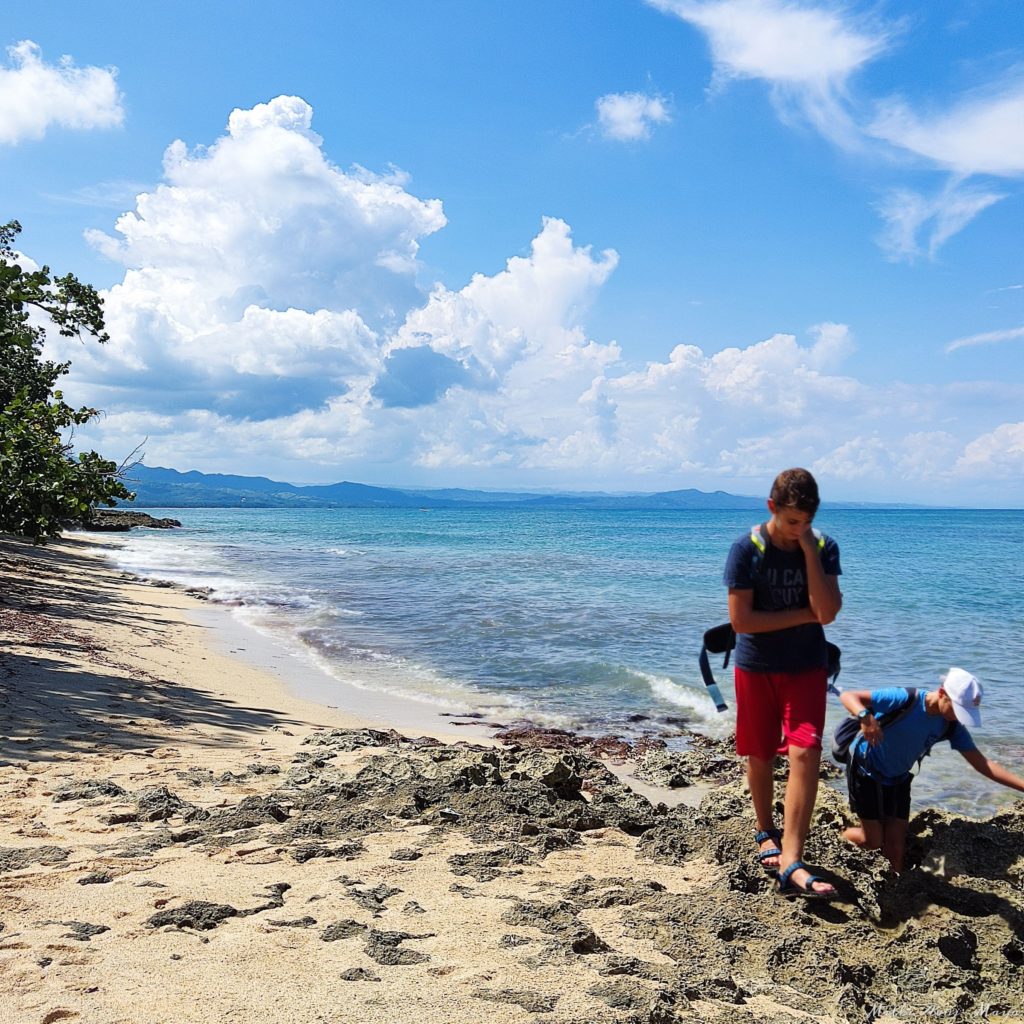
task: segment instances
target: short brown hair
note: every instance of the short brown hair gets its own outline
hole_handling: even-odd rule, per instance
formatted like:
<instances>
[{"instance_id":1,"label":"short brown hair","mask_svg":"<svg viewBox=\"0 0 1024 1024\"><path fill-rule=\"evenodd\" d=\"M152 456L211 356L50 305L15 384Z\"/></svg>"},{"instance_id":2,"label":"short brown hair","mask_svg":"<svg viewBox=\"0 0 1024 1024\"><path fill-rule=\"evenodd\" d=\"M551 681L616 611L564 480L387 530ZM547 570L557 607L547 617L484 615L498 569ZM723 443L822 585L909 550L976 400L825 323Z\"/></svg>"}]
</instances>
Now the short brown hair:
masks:
<instances>
[{"instance_id":1,"label":"short brown hair","mask_svg":"<svg viewBox=\"0 0 1024 1024\"><path fill-rule=\"evenodd\" d=\"M792 468L783 471L776 478L772 487L770 497L778 508L794 508L811 516L815 515L820 504L820 498L817 483L810 472L801 468Z\"/></svg>"}]
</instances>

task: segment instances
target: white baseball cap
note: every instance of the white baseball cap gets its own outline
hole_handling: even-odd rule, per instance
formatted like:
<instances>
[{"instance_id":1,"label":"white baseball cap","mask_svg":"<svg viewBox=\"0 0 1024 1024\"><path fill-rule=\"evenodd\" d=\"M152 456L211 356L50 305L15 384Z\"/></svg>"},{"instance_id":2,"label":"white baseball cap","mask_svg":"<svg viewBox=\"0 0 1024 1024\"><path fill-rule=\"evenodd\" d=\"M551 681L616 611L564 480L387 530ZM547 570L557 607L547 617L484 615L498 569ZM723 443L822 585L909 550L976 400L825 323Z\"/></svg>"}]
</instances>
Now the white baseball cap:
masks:
<instances>
[{"instance_id":1,"label":"white baseball cap","mask_svg":"<svg viewBox=\"0 0 1024 1024\"><path fill-rule=\"evenodd\" d=\"M951 667L944 678L941 686L951 701L956 718L962 725L978 727L982 724L979 709L983 694L982 683L973 675L960 667Z\"/></svg>"}]
</instances>

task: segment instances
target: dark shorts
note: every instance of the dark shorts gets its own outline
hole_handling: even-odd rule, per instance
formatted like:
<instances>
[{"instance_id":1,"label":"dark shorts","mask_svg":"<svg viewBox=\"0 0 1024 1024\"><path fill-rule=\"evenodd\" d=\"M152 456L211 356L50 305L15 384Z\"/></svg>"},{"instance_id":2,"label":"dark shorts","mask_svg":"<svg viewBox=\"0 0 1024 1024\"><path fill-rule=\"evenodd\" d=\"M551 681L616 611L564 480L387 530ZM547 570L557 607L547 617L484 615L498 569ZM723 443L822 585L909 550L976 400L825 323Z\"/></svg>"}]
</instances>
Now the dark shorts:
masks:
<instances>
[{"instance_id":1,"label":"dark shorts","mask_svg":"<svg viewBox=\"0 0 1024 1024\"><path fill-rule=\"evenodd\" d=\"M847 772L848 789L851 808L862 820L881 821L890 818L908 820L910 813L912 778L890 785L883 784L874 779L862 774L854 764Z\"/></svg>"}]
</instances>

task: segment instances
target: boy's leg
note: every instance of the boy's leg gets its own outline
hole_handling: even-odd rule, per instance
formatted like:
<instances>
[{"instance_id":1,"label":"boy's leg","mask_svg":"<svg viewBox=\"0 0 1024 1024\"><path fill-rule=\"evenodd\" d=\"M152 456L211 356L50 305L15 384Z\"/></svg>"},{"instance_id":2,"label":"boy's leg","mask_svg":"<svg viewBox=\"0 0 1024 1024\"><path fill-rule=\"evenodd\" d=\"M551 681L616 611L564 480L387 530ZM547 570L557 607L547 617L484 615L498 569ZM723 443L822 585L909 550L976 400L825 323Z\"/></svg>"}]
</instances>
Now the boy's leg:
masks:
<instances>
[{"instance_id":1,"label":"boy's leg","mask_svg":"<svg viewBox=\"0 0 1024 1024\"><path fill-rule=\"evenodd\" d=\"M884 831L884 808L880 800L880 786L859 771L857 764L852 764L847 767L846 778L850 807L860 820L860 827L850 827L843 831L842 835L844 839L866 850L876 850L882 847Z\"/></svg>"},{"instance_id":2,"label":"boy's leg","mask_svg":"<svg viewBox=\"0 0 1024 1024\"><path fill-rule=\"evenodd\" d=\"M891 818L884 821L884 833L882 845L882 852L887 857L896 873L901 873L903 868L909 822L907 819Z\"/></svg>"},{"instance_id":3,"label":"boy's leg","mask_svg":"<svg viewBox=\"0 0 1024 1024\"><path fill-rule=\"evenodd\" d=\"M822 669L779 677L783 701L782 725L789 756L789 773L785 797L785 825L780 862L780 871L802 858L817 795L821 754L821 740L825 716L826 672ZM799 868L790 878L790 883L798 888L804 888L811 872ZM823 894L834 893L834 887L824 882L815 882L813 891Z\"/></svg>"},{"instance_id":4,"label":"boy's leg","mask_svg":"<svg viewBox=\"0 0 1024 1024\"><path fill-rule=\"evenodd\" d=\"M886 788L885 799L886 803L882 852L888 859L897 874L903 870L910 811L912 779L908 779Z\"/></svg>"},{"instance_id":5,"label":"boy's leg","mask_svg":"<svg viewBox=\"0 0 1024 1024\"><path fill-rule=\"evenodd\" d=\"M737 666L734 670L737 716L736 745L737 754L747 758L747 780L758 831L774 829L774 762L781 732L778 707L769 677L762 673L747 672ZM777 869L777 857L764 861L764 868ZM775 844L767 840L758 845L763 850L770 849Z\"/></svg>"},{"instance_id":6,"label":"boy's leg","mask_svg":"<svg viewBox=\"0 0 1024 1024\"><path fill-rule=\"evenodd\" d=\"M849 842L863 849L870 850L882 849L883 843L883 825L882 821L860 818L860 826L847 828L842 833L842 837Z\"/></svg>"},{"instance_id":7,"label":"boy's leg","mask_svg":"<svg viewBox=\"0 0 1024 1024\"><path fill-rule=\"evenodd\" d=\"M789 773L785 797L785 826L780 863L780 871L796 860L802 860L804 847L815 803L818 785L821 748L804 748L791 745L789 751ZM803 888L811 872L799 868L791 877L790 884ZM835 891L829 883L815 882L813 888L815 892L828 893Z\"/></svg>"},{"instance_id":8,"label":"boy's leg","mask_svg":"<svg viewBox=\"0 0 1024 1024\"><path fill-rule=\"evenodd\" d=\"M758 832L770 830L774 827L774 759L767 760L751 755L747 759L747 780L756 820ZM778 856L764 861L764 866L771 869L778 869ZM761 849L765 850L775 848L775 840L768 839L759 844Z\"/></svg>"}]
</instances>

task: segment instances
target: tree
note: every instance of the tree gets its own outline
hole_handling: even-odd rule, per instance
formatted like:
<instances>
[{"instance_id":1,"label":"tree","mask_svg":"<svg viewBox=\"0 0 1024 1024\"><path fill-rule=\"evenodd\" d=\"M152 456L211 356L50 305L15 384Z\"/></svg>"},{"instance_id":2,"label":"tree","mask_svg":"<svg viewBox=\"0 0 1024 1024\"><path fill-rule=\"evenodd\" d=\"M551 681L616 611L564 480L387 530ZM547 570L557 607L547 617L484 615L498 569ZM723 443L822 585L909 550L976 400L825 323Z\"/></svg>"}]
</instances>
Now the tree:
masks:
<instances>
[{"instance_id":1,"label":"tree","mask_svg":"<svg viewBox=\"0 0 1024 1024\"><path fill-rule=\"evenodd\" d=\"M0 226L0 530L31 538L36 544L58 535L66 522L87 520L95 506L135 497L122 483L120 467L93 451L73 454L73 429L99 415L95 408L69 406L55 386L71 365L43 359L43 344L48 324L69 337L88 335L101 344L110 339L105 330L101 298L91 286L81 283L73 274L52 277L48 266L31 272L20 265L12 244L22 228L16 220Z\"/></svg>"}]
</instances>

